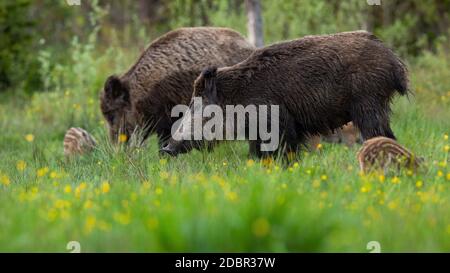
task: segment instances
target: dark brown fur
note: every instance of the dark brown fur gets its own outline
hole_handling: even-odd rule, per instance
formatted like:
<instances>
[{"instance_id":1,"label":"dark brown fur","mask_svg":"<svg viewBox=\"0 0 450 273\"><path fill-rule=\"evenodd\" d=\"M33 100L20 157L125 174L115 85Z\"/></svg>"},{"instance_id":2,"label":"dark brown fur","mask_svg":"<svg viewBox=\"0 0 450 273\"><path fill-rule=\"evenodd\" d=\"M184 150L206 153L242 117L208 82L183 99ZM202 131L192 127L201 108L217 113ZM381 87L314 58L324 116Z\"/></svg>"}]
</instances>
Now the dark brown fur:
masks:
<instances>
[{"instance_id":1,"label":"dark brown fur","mask_svg":"<svg viewBox=\"0 0 450 273\"><path fill-rule=\"evenodd\" d=\"M220 105L280 105L280 131L282 139L282 147L289 151L297 149L299 144L304 144L307 136L312 135L325 134L351 121L360 131L364 140L378 135L396 139L389 125L390 103L396 91L403 95L407 94L407 71L401 60L375 36L364 31L339 33L331 35L309 36L291 41L279 43L257 50L248 58L240 63L230 67L206 69L195 82L195 96L201 96L206 103L214 103ZM259 151L260 141L252 141L250 151ZM176 144L171 144L169 148L177 149ZM260 152L256 156L263 156Z\"/></svg>"},{"instance_id":2,"label":"dark brown fur","mask_svg":"<svg viewBox=\"0 0 450 273\"><path fill-rule=\"evenodd\" d=\"M213 28L200 27L196 28L182 28L168 33L151 43L138 60L126 73L119 77L111 75L106 81L104 90L101 94L101 110L109 126L111 139L116 143L119 133L127 134L128 139L136 127L144 129L144 138L155 132L161 142L169 138L172 124L175 120L170 117L172 107L178 104L188 104L193 92L193 82L198 75L205 66L227 66L235 64L243 60L251 54L254 49L239 33L227 28Z\"/></svg>"}]
</instances>

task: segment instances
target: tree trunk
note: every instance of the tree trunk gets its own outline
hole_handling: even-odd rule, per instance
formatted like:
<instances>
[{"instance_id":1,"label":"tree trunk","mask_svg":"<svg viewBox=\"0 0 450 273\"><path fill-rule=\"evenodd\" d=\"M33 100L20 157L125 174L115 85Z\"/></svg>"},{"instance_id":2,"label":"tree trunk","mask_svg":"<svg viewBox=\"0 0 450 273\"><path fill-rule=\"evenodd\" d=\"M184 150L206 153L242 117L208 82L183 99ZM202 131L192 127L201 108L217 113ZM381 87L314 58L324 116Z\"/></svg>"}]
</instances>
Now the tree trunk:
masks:
<instances>
[{"instance_id":1,"label":"tree trunk","mask_svg":"<svg viewBox=\"0 0 450 273\"><path fill-rule=\"evenodd\" d=\"M247 20L248 38L250 43L257 47L261 47L264 45L263 34L263 26L260 1L258 0L245 0L246 7L247 13Z\"/></svg>"}]
</instances>

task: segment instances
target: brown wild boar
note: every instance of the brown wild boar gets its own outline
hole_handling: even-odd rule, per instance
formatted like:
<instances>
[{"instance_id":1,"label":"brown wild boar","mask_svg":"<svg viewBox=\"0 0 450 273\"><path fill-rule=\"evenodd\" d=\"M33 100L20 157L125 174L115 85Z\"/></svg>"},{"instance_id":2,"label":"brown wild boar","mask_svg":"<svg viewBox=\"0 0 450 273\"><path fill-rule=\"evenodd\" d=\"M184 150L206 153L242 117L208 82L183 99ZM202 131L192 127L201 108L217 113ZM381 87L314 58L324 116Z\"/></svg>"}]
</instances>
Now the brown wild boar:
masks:
<instances>
[{"instance_id":1,"label":"brown wild boar","mask_svg":"<svg viewBox=\"0 0 450 273\"><path fill-rule=\"evenodd\" d=\"M357 155L361 171L366 172L376 169L381 169L386 172L387 168L394 165L398 170L401 167L405 167L410 169L417 170L423 161L423 158L417 158L414 154L394 140L386 137L375 137L364 142Z\"/></svg>"},{"instance_id":2,"label":"brown wild boar","mask_svg":"<svg viewBox=\"0 0 450 273\"><path fill-rule=\"evenodd\" d=\"M63 143L64 149L64 155L67 157L78 155L82 155L90 152L94 150L95 146L97 145L95 139L88 132L81 128L76 128L72 127L66 132Z\"/></svg>"},{"instance_id":3,"label":"brown wild boar","mask_svg":"<svg viewBox=\"0 0 450 273\"><path fill-rule=\"evenodd\" d=\"M205 66L229 66L237 63L248 57L255 49L238 33L228 28L202 27L193 28L181 28L167 33L150 44L137 61L127 72L120 76L113 75L108 78L100 95L100 102L101 110L108 124L110 137L113 142L117 142L120 134L125 134L120 139L128 139L137 128L141 129L143 140L153 133L156 133L161 144L170 137L171 126L174 120L170 115L172 106L179 104L187 104L193 93L193 82Z\"/></svg>"},{"instance_id":4,"label":"brown wild boar","mask_svg":"<svg viewBox=\"0 0 450 273\"><path fill-rule=\"evenodd\" d=\"M202 106L217 105L224 109L229 105L263 105L280 107L277 119L281 146L275 151L261 152L262 137L250 141L250 153L259 157L276 153L296 151L300 145L304 145L306 138L312 135L325 134L351 121L360 130L363 140L378 136L383 136L396 139L390 127L390 103L396 92L404 96L408 91L407 71L402 61L374 35L364 31L357 31L329 35L309 36L299 39L275 44L256 50L249 58L233 66L220 68L210 67L204 70L195 82L194 96L202 98ZM194 142L183 136L182 140L172 138L162 151L172 155L189 151L192 147ZM181 122L177 134L190 134L189 125L195 123L194 115L186 115ZM202 125L209 120L202 116ZM245 127L257 126L246 122ZM224 126L225 131L229 128Z\"/></svg>"}]
</instances>

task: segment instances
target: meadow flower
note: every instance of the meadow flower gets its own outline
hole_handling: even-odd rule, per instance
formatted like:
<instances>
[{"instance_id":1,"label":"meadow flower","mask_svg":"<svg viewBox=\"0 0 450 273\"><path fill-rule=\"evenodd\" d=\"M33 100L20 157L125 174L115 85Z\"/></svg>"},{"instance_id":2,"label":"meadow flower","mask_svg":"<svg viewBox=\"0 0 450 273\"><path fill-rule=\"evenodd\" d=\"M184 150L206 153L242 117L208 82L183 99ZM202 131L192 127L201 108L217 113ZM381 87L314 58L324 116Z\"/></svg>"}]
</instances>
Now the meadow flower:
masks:
<instances>
[{"instance_id":1,"label":"meadow flower","mask_svg":"<svg viewBox=\"0 0 450 273\"><path fill-rule=\"evenodd\" d=\"M163 179L168 179L170 175L169 173L165 171L161 171L160 173L160 177Z\"/></svg>"},{"instance_id":2,"label":"meadow flower","mask_svg":"<svg viewBox=\"0 0 450 273\"><path fill-rule=\"evenodd\" d=\"M71 193L72 191L72 189L70 185L66 185L63 190L65 194L66 193Z\"/></svg>"},{"instance_id":3,"label":"meadow flower","mask_svg":"<svg viewBox=\"0 0 450 273\"><path fill-rule=\"evenodd\" d=\"M264 237L268 235L270 231L270 223L264 218L259 218L255 220L252 225L252 230L253 234L257 237Z\"/></svg>"},{"instance_id":4,"label":"meadow flower","mask_svg":"<svg viewBox=\"0 0 450 273\"><path fill-rule=\"evenodd\" d=\"M313 180L312 186L313 188L317 188L320 187L321 183L320 180L314 179L316 180Z\"/></svg>"},{"instance_id":5,"label":"meadow flower","mask_svg":"<svg viewBox=\"0 0 450 273\"><path fill-rule=\"evenodd\" d=\"M450 181L450 172L446 174L446 179Z\"/></svg>"},{"instance_id":6,"label":"meadow flower","mask_svg":"<svg viewBox=\"0 0 450 273\"><path fill-rule=\"evenodd\" d=\"M232 191L227 191L226 193L226 197L229 201L233 202L237 200L238 196L236 192Z\"/></svg>"},{"instance_id":7,"label":"meadow flower","mask_svg":"<svg viewBox=\"0 0 450 273\"><path fill-rule=\"evenodd\" d=\"M131 215L128 213L123 213L118 212L114 213L113 217L115 221L123 225L128 225L131 221Z\"/></svg>"},{"instance_id":8,"label":"meadow flower","mask_svg":"<svg viewBox=\"0 0 450 273\"><path fill-rule=\"evenodd\" d=\"M34 136L33 134L29 134L25 135L25 140L29 142L33 142L35 137Z\"/></svg>"},{"instance_id":9,"label":"meadow flower","mask_svg":"<svg viewBox=\"0 0 450 273\"><path fill-rule=\"evenodd\" d=\"M385 176L383 175L379 175L379 177L378 178L380 183L384 183L385 179Z\"/></svg>"},{"instance_id":10,"label":"meadow flower","mask_svg":"<svg viewBox=\"0 0 450 273\"><path fill-rule=\"evenodd\" d=\"M274 162L274 161L272 157L268 157L264 158L261 162L264 167L271 167Z\"/></svg>"},{"instance_id":11,"label":"meadow flower","mask_svg":"<svg viewBox=\"0 0 450 273\"><path fill-rule=\"evenodd\" d=\"M89 234L90 233L93 231L96 225L97 220L96 219L94 216L91 215L86 218L84 228L85 232Z\"/></svg>"},{"instance_id":12,"label":"meadow flower","mask_svg":"<svg viewBox=\"0 0 450 273\"><path fill-rule=\"evenodd\" d=\"M321 180L325 181L329 178L328 177L327 175L321 175L321 178L320 176Z\"/></svg>"},{"instance_id":13,"label":"meadow flower","mask_svg":"<svg viewBox=\"0 0 450 273\"><path fill-rule=\"evenodd\" d=\"M442 177L443 175L443 173L440 169L437 173L438 178L439 177Z\"/></svg>"},{"instance_id":14,"label":"meadow flower","mask_svg":"<svg viewBox=\"0 0 450 273\"><path fill-rule=\"evenodd\" d=\"M73 103L73 108L77 111L81 109L81 105L77 103L75 103L74 105Z\"/></svg>"},{"instance_id":15,"label":"meadow flower","mask_svg":"<svg viewBox=\"0 0 450 273\"><path fill-rule=\"evenodd\" d=\"M11 182L8 176L4 175L0 175L0 180L1 184L3 184L5 186L9 186Z\"/></svg>"},{"instance_id":16,"label":"meadow flower","mask_svg":"<svg viewBox=\"0 0 450 273\"><path fill-rule=\"evenodd\" d=\"M444 147L444 151L447 152L449 152L450 148L450 146L449 145L445 145Z\"/></svg>"},{"instance_id":17,"label":"meadow flower","mask_svg":"<svg viewBox=\"0 0 450 273\"><path fill-rule=\"evenodd\" d=\"M128 138L126 134L119 134L119 135L118 139L119 143L123 143L127 141Z\"/></svg>"},{"instance_id":18,"label":"meadow flower","mask_svg":"<svg viewBox=\"0 0 450 273\"><path fill-rule=\"evenodd\" d=\"M52 209L49 209L47 213L47 217L48 221L52 221L56 220L56 219L58 215L58 211L54 208L50 208Z\"/></svg>"},{"instance_id":19,"label":"meadow flower","mask_svg":"<svg viewBox=\"0 0 450 273\"><path fill-rule=\"evenodd\" d=\"M16 167L18 171L23 171L25 170L27 165L25 161L21 160L20 160L18 161L17 162Z\"/></svg>"},{"instance_id":20,"label":"meadow flower","mask_svg":"<svg viewBox=\"0 0 450 273\"><path fill-rule=\"evenodd\" d=\"M151 185L150 181L146 180L141 184L141 186L142 190L146 190L150 189Z\"/></svg>"},{"instance_id":21,"label":"meadow flower","mask_svg":"<svg viewBox=\"0 0 450 273\"><path fill-rule=\"evenodd\" d=\"M163 193L163 189L161 187L157 187L155 190L155 194L160 195Z\"/></svg>"},{"instance_id":22,"label":"meadow flower","mask_svg":"<svg viewBox=\"0 0 450 273\"><path fill-rule=\"evenodd\" d=\"M93 207L93 202L90 200L86 200L84 203L83 208L85 209L89 209Z\"/></svg>"},{"instance_id":23,"label":"meadow flower","mask_svg":"<svg viewBox=\"0 0 450 273\"><path fill-rule=\"evenodd\" d=\"M399 178L396 176L394 176L391 180L391 181L393 184L397 184L401 182Z\"/></svg>"},{"instance_id":24,"label":"meadow flower","mask_svg":"<svg viewBox=\"0 0 450 273\"><path fill-rule=\"evenodd\" d=\"M324 146L320 143L318 144L317 144L316 148L319 150Z\"/></svg>"},{"instance_id":25,"label":"meadow flower","mask_svg":"<svg viewBox=\"0 0 450 273\"><path fill-rule=\"evenodd\" d=\"M299 167L299 163L297 162L296 161L293 165L293 168L298 168Z\"/></svg>"},{"instance_id":26,"label":"meadow flower","mask_svg":"<svg viewBox=\"0 0 450 273\"><path fill-rule=\"evenodd\" d=\"M444 134L444 140L448 140L449 138L448 134Z\"/></svg>"},{"instance_id":27,"label":"meadow flower","mask_svg":"<svg viewBox=\"0 0 450 273\"><path fill-rule=\"evenodd\" d=\"M417 183L415 184L417 188L421 188L423 185L423 181L419 180L415 182Z\"/></svg>"},{"instance_id":28,"label":"meadow flower","mask_svg":"<svg viewBox=\"0 0 450 273\"><path fill-rule=\"evenodd\" d=\"M104 181L101 186L101 192L104 193L104 194L109 192L110 190L110 184L106 181Z\"/></svg>"},{"instance_id":29,"label":"meadow flower","mask_svg":"<svg viewBox=\"0 0 450 273\"><path fill-rule=\"evenodd\" d=\"M49 168L48 167L44 167L39 169L38 169L36 173L37 177L42 177L46 175L49 171Z\"/></svg>"},{"instance_id":30,"label":"meadow flower","mask_svg":"<svg viewBox=\"0 0 450 273\"><path fill-rule=\"evenodd\" d=\"M102 231L109 232L111 229L111 225L108 223L102 220L98 220L96 226Z\"/></svg>"},{"instance_id":31,"label":"meadow flower","mask_svg":"<svg viewBox=\"0 0 450 273\"><path fill-rule=\"evenodd\" d=\"M393 201L392 201L388 203L388 208L392 210L396 209L398 206L397 202Z\"/></svg>"},{"instance_id":32,"label":"meadow flower","mask_svg":"<svg viewBox=\"0 0 450 273\"><path fill-rule=\"evenodd\" d=\"M167 164L167 159L163 158L159 160L159 164L163 166Z\"/></svg>"},{"instance_id":33,"label":"meadow flower","mask_svg":"<svg viewBox=\"0 0 450 273\"><path fill-rule=\"evenodd\" d=\"M50 178L55 179L60 178L60 176L56 171L52 171L51 173L50 171Z\"/></svg>"},{"instance_id":34,"label":"meadow flower","mask_svg":"<svg viewBox=\"0 0 450 273\"><path fill-rule=\"evenodd\" d=\"M367 193L369 191L368 187L362 186L364 187L361 187L360 191L363 193Z\"/></svg>"},{"instance_id":35,"label":"meadow flower","mask_svg":"<svg viewBox=\"0 0 450 273\"><path fill-rule=\"evenodd\" d=\"M248 166L246 167L250 167L254 166L255 162L253 159L250 159L248 160L246 165Z\"/></svg>"}]
</instances>

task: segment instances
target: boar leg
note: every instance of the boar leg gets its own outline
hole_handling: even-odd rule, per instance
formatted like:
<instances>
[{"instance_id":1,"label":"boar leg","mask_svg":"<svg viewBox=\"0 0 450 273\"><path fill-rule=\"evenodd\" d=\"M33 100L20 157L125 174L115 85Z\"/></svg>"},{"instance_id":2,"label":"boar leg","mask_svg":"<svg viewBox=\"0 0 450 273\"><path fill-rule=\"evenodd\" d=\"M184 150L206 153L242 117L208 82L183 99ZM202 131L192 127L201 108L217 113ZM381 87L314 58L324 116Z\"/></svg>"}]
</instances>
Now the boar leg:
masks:
<instances>
[{"instance_id":1,"label":"boar leg","mask_svg":"<svg viewBox=\"0 0 450 273\"><path fill-rule=\"evenodd\" d=\"M388 103L383 105L377 104L364 103L366 104L357 104L352 107L351 115L354 125L360 130L363 141L374 137L381 136L387 137L395 140L396 138L390 126L389 117L390 110Z\"/></svg>"}]
</instances>

